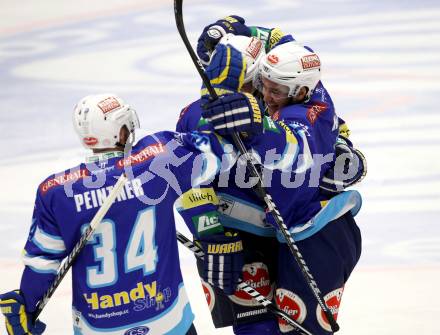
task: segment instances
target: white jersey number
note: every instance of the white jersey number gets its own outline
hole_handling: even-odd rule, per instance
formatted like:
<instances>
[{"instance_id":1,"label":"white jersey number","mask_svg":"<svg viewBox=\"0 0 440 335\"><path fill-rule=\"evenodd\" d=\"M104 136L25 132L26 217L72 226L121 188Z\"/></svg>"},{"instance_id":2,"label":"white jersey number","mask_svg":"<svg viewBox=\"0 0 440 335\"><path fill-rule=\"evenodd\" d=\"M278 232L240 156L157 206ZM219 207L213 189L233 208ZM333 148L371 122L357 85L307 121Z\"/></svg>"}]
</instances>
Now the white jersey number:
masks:
<instances>
[{"instance_id":1,"label":"white jersey number","mask_svg":"<svg viewBox=\"0 0 440 335\"><path fill-rule=\"evenodd\" d=\"M124 268L125 274L142 268L144 275L152 274L156 269L156 264L158 259L157 250L154 237L156 224L155 213L155 207L150 207L139 212L132 230L127 246L124 257ZM94 257L98 265L87 267L87 285L91 288L98 288L113 285L118 279L116 245L116 235L115 224L112 220L104 219L94 233L92 239L87 243L93 245Z\"/></svg>"}]
</instances>

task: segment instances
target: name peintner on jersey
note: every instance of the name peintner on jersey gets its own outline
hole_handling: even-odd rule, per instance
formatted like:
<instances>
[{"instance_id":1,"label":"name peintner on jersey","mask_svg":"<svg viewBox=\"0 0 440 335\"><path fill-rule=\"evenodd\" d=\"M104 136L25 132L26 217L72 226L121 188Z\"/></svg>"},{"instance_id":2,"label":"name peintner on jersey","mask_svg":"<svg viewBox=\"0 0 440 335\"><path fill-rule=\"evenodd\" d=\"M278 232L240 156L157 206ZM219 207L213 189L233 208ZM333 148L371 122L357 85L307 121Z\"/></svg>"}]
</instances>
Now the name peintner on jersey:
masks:
<instances>
[{"instance_id":1,"label":"name peintner on jersey","mask_svg":"<svg viewBox=\"0 0 440 335\"><path fill-rule=\"evenodd\" d=\"M100 207L113 189L113 186L104 187L90 190L79 194L74 195L74 199L76 207L77 212L80 212L85 209L88 210L94 208ZM144 195L144 191L142 187L142 181L138 178L134 178L134 179L127 181L124 186L121 190L117 197L115 201L123 201L132 199L136 197L137 198Z\"/></svg>"}]
</instances>

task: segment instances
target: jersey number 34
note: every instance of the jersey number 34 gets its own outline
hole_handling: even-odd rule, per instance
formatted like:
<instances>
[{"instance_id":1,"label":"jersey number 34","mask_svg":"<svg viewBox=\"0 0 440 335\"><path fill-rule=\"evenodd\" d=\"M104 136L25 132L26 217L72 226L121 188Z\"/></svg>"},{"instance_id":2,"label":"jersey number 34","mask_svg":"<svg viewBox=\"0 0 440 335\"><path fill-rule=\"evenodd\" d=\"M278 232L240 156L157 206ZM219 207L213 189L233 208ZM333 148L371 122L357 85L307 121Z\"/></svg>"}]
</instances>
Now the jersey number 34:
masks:
<instances>
[{"instance_id":1,"label":"jersey number 34","mask_svg":"<svg viewBox=\"0 0 440 335\"><path fill-rule=\"evenodd\" d=\"M152 273L156 270L156 264L158 259L154 236L156 224L155 215L155 207L149 207L149 208L139 211L128 241L124 256L124 272L127 273L137 270L142 269L145 276ZM91 266L87 267L87 285L91 288L96 288L108 286L115 284L118 279L118 272L116 246L116 235L115 222L110 219L105 219L100 223L100 227L96 230L88 244L93 245L94 257L98 265Z\"/></svg>"}]
</instances>

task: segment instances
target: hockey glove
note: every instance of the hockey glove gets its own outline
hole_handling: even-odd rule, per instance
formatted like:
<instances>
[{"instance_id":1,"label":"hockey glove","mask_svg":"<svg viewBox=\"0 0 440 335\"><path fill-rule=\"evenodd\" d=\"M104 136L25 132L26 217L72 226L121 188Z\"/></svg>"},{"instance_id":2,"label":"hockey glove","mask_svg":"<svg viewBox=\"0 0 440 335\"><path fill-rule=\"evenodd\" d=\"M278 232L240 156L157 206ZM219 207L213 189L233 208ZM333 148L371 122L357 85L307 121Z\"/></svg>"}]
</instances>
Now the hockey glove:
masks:
<instances>
[{"instance_id":1,"label":"hockey glove","mask_svg":"<svg viewBox=\"0 0 440 335\"><path fill-rule=\"evenodd\" d=\"M326 172L321 181L319 186L323 192L336 193L342 192L346 188L360 182L365 176L367 172L367 163L364 155L359 150L355 149L349 140L339 135L335 150L336 159L334 166Z\"/></svg>"},{"instance_id":2,"label":"hockey glove","mask_svg":"<svg viewBox=\"0 0 440 335\"><path fill-rule=\"evenodd\" d=\"M230 46L219 44L216 48L210 65L206 68L205 72L212 86L218 95L222 95L228 93L238 92L242 88L246 71L246 64L242 56L241 52ZM203 83L201 91L202 104L207 102L210 98L209 93L204 84Z\"/></svg>"},{"instance_id":3,"label":"hockey glove","mask_svg":"<svg viewBox=\"0 0 440 335\"><path fill-rule=\"evenodd\" d=\"M0 295L0 303L1 311L5 317L6 321L6 328L8 335L22 335L27 334L34 335L38 335L43 333L47 325L37 320L34 325L32 314L26 312L24 299L21 295L19 290L16 290Z\"/></svg>"},{"instance_id":4,"label":"hockey glove","mask_svg":"<svg viewBox=\"0 0 440 335\"><path fill-rule=\"evenodd\" d=\"M234 93L220 96L219 99L215 100L204 105L202 113L203 117L209 122L210 122L216 132L223 136L238 132L242 132L248 135L257 135L263 133L262 109L259 103L255 97L248 93Z\"/></svg>"},{"instance_id":5,"label":"hockey glove","mask_svg":"<svg viewBox=\"0 0 440 335\"><path fill-rule=\"evenodd\" d=\"M242 274L242 268L244 264L243 253L243 245L238 233L232 233L228 232L224 234L220 234L210 235L204 238L199 241L205 254L203 262L203 279L210 284L223 290L225 294L230 295L234 293L239 280Z\"/></svg>"},{"instance_id":6,"label":"hockey glove","mask_svg":"<svg viewBox=\"0 0 440 335\"><path fill-rule=\"evenodd\" d=\"M244 24L245 20L237 15L232 15L216 21L216 22L205 27L202 33L199 37L197 45L197 53L201 61L204 65L208 65L210 58L211 54L222 37L229 33L236 35L251 36L251 32L249 28Z\"/></svg>"}]
</instances>

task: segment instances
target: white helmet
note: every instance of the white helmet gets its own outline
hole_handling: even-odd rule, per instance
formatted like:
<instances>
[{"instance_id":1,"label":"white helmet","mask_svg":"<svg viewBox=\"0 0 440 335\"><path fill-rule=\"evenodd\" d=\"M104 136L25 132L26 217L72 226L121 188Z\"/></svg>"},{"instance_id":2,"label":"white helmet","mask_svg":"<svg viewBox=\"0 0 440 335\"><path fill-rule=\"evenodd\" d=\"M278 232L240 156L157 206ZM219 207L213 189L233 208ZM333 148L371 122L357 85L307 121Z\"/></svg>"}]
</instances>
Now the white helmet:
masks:
<instances>
[{"instance_id":1,"label":"white helmet","mask_svg":"<svg viewBox=\"0 0 440 335\"><path fill-rule=\"evenodd\" d=\"M245 58L247 66L244 82L245 83L251 82L258 71L258 65L261 59L264 58L265 52L264 45L262 41L255 37L250 37L231 34L227 34L218 42L226 45L230 45L242 53L242 56Z\"/></svg>"},{"instance_id":2,"label":"white helmet","mask_svg":"<svg viewBox=\"0 0 440 335\"><path fill-rule=\"evenodd\" d=\"M120 98L113 94L100 94L98 95L89 95L80 100L74 109L73 120L75 130L84 146L89 149L94 149L111 148L116 146L119 140L120 130L124 125L128 127L129 133L133 133L136 128L139 128L139 121L136 112Z\"/></svg>"},{"instance_id":3,"label":"white helmet","mask_svg":"<svg viewBox=\"0 0 440 335\"><path fill-rule=\"evenodd\" d=\"M320 60L317 54L305 48L296 42L289 42L277 46L269 52L265 58L260 61L259 68L259 76L267 79L271 81L288 87L289 91L288 96L296 96L301 87L308 87L307 99L309 99L313 91L320 80L321 76L321 65ZM258 82L256 86L258 87Z\"/></svg>"}]
</instances>

